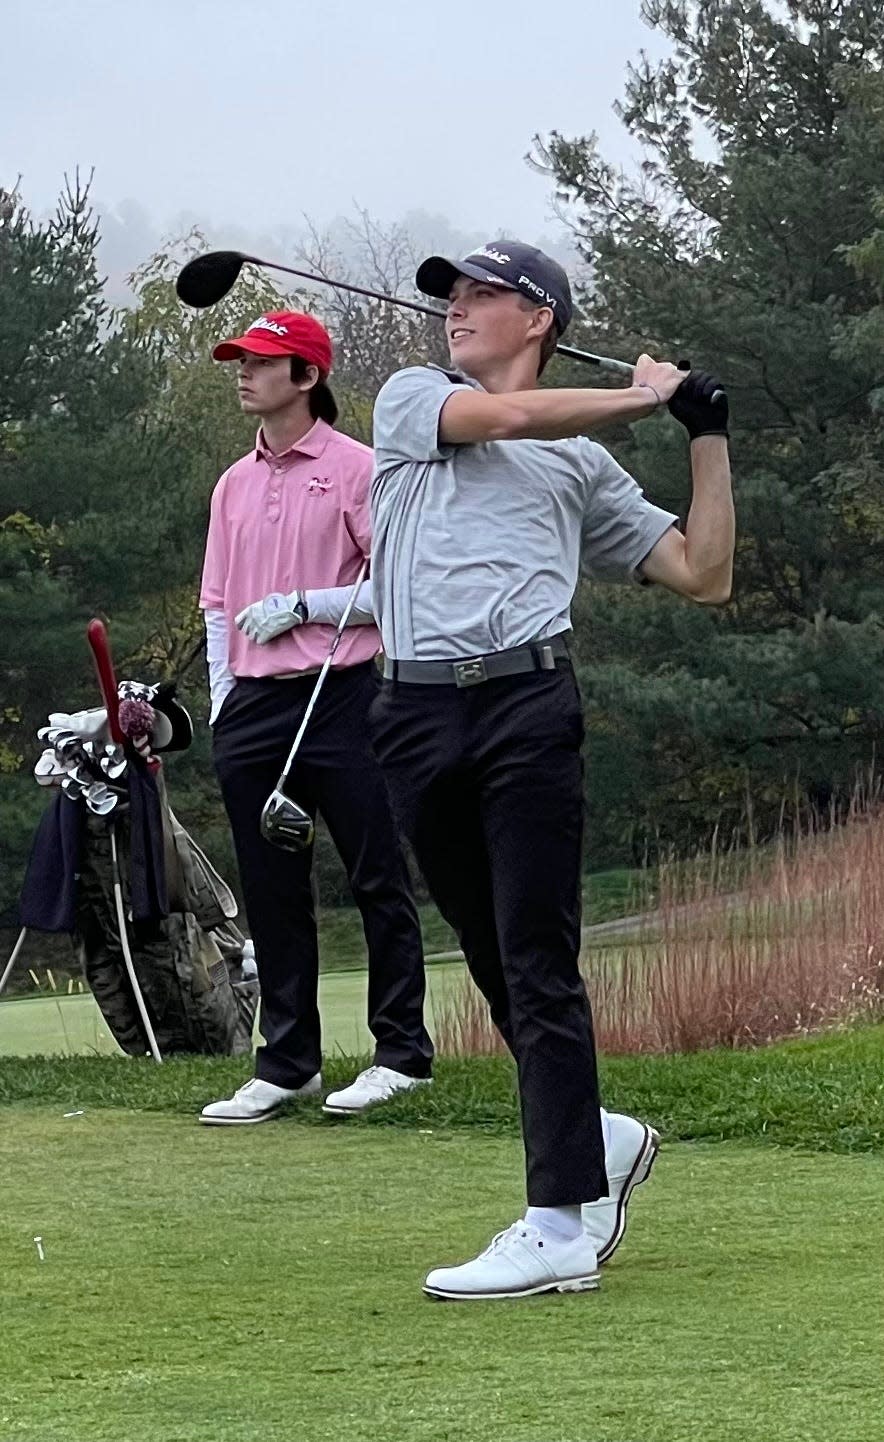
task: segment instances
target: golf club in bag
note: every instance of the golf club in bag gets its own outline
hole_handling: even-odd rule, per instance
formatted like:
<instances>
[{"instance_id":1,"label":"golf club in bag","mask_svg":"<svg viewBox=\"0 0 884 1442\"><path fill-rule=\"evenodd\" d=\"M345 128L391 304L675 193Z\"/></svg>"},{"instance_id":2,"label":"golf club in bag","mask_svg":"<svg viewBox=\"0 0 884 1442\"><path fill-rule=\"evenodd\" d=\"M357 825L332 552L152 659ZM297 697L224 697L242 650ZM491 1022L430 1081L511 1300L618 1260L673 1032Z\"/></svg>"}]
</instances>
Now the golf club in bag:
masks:
<instances>
[{"instance_id":1,"label":"golf club in bag","mask_svg":"<svg viewBox=\"0 0 884 1442\"><path fill-rule=\"evenodd\" d=\"M333 637L329 652L320 671L284 766L274 789L263 807L260 819L261 834L269 842L284 849L296 852L306 851L312 845L315 833L314 819L286 794L284 788L347 623L368 570L368 560L363 560L346 605Z\"/></svg>"},{"instance_id":2,"label":"golf club in bag","mask_svg":"<svg viewBox=\"0 0 884 1442\"><path fill-rule=\"evenodd\" d=\"M162 1057L136 972L129 942L123 897L114 820L108 822L111 852L113 892L121 946L126 971L151 1054L155 1062L162 1063ZM92 619L87 628L87 639L92 652L102 697L107 713L108 730L113 744L122 746L124 737L120 727L118 690L107 629L101 619Z\"/></svg>"}]
</instances>

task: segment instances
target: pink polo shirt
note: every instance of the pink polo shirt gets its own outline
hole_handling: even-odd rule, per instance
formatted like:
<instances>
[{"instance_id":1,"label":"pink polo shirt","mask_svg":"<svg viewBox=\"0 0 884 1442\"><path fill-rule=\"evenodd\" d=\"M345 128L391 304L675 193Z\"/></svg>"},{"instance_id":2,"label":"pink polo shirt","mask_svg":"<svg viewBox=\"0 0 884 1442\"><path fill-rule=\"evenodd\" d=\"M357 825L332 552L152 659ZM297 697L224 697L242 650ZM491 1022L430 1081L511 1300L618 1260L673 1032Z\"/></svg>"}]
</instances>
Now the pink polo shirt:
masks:
<instances>
[{"instance_id":1,"label":"pink polo shirt","mask_svg":"<svg viewBox=\"0 0 884 1442\"><path fill-rule=\"evenodd\" d=\"M259 430L255 448L224 472L213 491L200 599L202 609L223 609L227 615L230 669L236 678L259 677L316 669L325 661L335 627L307 623L261 646L249 640L233 624L239 610L271 593L349 585L355 581L363 557L370 554L369 490L374 462L371 449L318 420L306 435L281 455L270 453ZM345 629L333 663L337 669L369 660L379 651L380 638L372 625Z\"/></svg>"}]
</instances>

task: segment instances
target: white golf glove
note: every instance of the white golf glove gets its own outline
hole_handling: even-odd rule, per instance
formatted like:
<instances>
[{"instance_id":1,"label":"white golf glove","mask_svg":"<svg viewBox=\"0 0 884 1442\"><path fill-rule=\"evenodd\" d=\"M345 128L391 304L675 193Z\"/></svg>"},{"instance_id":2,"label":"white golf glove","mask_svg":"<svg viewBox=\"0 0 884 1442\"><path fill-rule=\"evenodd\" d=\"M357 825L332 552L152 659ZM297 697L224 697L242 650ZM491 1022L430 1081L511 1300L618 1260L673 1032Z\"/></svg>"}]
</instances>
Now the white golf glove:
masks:
<instances>
[{"instance_id":1,"label":"white golf glove","mask_svg":"<svg viewBox=\"0 0 884 1442\"><path fill-rule=\"evenodd\" d=\"M307 606L302 592L296 590L290 593L273 593L243 609L235 618L235 626L251 640L260 645L265 644L295 627L304 624L308 619Z\"/></svg>"}]
</instances>

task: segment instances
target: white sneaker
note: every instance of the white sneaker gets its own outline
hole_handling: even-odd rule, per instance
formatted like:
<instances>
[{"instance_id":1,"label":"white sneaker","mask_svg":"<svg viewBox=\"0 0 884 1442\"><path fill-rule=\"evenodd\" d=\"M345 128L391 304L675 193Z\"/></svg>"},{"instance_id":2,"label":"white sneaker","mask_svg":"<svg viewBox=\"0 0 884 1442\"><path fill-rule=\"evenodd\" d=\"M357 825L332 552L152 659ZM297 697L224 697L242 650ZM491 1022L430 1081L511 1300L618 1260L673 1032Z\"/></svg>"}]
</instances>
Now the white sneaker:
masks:
<instances>
[{"instance_id":1,"label":"white sneaker","mask_svg":"<svg viewBox=\"0 0 884 1442\"><path fill-rule=\"evenodd\" d=\"M204 1107L198 1120L202 1123L212 1125L238 1125L259 1123L276 1116L287 1103L293 1100L320 1096L322 1085L321 1074L316 1074L301 1087L294 1089L283 1088L258 1078L252 1078L237 1090L231 1098L211 1103Z\"/></svg>"},{"instance_id":2,"label":"white sneaker","mask_svg":"<svg viewBox=\"0 0 884 1442\"><path fill-rule=\"evenodd\" d=\"M610 1196L594 1202L582 1204L581 1212L584 1232L595 1248L600 1265L608 1261L620 1243L625 1233L627 1221L627 1206L633 1190L649 1176L660 1145L660 1136L654 1129L626 1115L608 1113L609 1129L605 1158Z\"/></svg>"},{"instance_id":3,"label":"white sneaker","mask_svg":"<svg viewBox=\"0 0 884 1442\"><path fill-rule=\"evenodd\" d=\"M397 1094L431 1082L432 1078L416 1078L383 1066L371 1066L358 1075L351 1085L339 1091L328 1094L322 1110L329 1115L356 1115L369 1107L387 1100Z\"/></svg>"},{"instance_id":4,"label":"white sneaker","mask_svg":"<svg viewBox=\"0 0 884 1442\"><path fill-rule=\"evenodd\" d=\"M423 1289L426 1294L434 1298L463 1301L522 1297L545 1292L578 1292L599 1288L599 1273L595 1250L586 1233L570 1241L561 1241L541 1232L537 1227L522 1220L495 1236L488 1248L473 1260L459 1266L435 1269L427 1276Z\"/></svg>"}]
</instances>

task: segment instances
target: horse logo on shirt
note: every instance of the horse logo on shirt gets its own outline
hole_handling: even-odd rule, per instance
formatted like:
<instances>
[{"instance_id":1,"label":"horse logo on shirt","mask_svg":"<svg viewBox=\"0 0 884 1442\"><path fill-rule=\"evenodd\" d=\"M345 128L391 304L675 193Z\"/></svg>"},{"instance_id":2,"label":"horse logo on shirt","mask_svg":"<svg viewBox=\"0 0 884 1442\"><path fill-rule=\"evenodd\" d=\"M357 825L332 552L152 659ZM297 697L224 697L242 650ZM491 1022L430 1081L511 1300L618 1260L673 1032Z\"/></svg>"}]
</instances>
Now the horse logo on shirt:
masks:
<instances>
[{"instance_id":1,"label":"horse logo on shirt","mask_svg":"<svg viewBox=\"0 0 884 1442\"><path fill-rule=\"evenodd\" d=\"M331 486L331 477L312 476L307 486L308 493L313 494L324 494Z\"/></svg>"}]
</instances>

